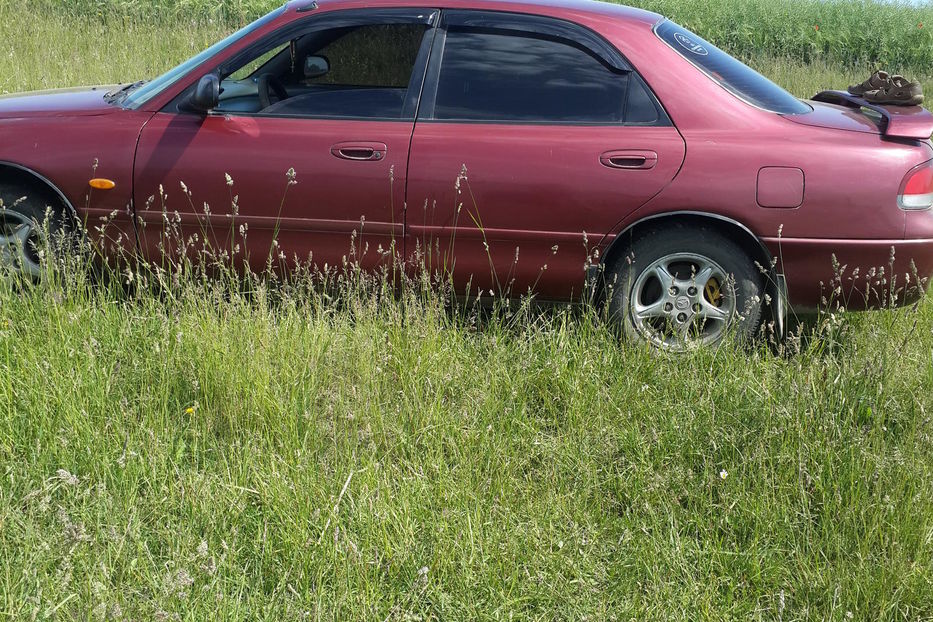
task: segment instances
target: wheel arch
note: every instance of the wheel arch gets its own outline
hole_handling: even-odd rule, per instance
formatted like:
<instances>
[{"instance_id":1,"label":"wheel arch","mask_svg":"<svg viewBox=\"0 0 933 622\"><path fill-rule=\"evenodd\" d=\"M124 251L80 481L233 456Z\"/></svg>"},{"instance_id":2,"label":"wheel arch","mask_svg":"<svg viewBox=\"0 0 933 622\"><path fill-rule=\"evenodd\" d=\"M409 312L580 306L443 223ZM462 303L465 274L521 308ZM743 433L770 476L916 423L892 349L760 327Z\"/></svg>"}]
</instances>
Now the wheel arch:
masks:
<instances>
[{"instance_id":1,"label":"wheel arch","mask_svg":"<svg viewBox=\"0 0 933 622\"><path fill-rule=\"evenodd\" d=\"M627 246L643 231L660 226L667 222L675 222L679 224L691 224L711 226L735 240L756 261L766 270L772 267L773 257L766 245L746 226L740 222L725 216L706 212L687 210L681 210L650 215L631 223L614 238L601 257L601 264L608 266L619 259Z\"/></svg>"},{"instance_id":2,"label":"wheel arch","mask_svg":"<svg viewBox=\"0 0 933 622\"><path fill-rule=\"evenodd\" d=\"M692 210L679 210L649 215L627 225L611 242L602 254L595 268L597 277L590 280L597 289L602 288L603 280L597 276L611 269L615 262L623 258L626 249L641 232L670 223L712 227L737 242L755 263L765 278L765 291L772 301L765 311L775 323L775 328L779 335L783 336L786 323L787 307L787 288L783 275L779 273L774 257L766 245L749 227L734 219L718 214ZM597 291L594 295L602 295Z\"/></svg>"},{"instance_id":3,"label":"wheel arch","mask_svg":"<svg viewBox=\"0 0 933 622\"><path fill-rule=\"evenodd\" d=\"M9 184L15 184L35 189L50 205L55 204L62 209L63 215L69 220L71 225L77 225L80 221L78 213L74 206L66 196L51 180L34 170L22 165L12 162L0 160L0 185Z\"/></svg>"}]
</instances>

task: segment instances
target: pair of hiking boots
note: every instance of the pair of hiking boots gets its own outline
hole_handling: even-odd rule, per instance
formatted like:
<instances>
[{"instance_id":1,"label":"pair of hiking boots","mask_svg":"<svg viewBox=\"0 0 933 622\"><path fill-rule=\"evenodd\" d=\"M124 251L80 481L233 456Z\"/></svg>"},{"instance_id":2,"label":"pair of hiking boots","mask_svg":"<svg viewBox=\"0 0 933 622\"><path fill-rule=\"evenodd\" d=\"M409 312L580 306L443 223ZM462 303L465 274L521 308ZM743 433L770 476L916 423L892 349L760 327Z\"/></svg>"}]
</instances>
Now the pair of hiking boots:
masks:
<instances>
[{"instance_id":1,"label":"pair of hiking boots","mask_svg":"<svg viewBox=\"0 0 933 622\"><path fill-rule=\"evenodd\" d=\"M869 79L857 85L849 86L848 93L861 97L870 103L889 105L896 105L907 106L920 105L924 100L921 83L917 82L911 82L899 75L891 75L883 71L876 71Z\"/></svg>"}]
</instances>

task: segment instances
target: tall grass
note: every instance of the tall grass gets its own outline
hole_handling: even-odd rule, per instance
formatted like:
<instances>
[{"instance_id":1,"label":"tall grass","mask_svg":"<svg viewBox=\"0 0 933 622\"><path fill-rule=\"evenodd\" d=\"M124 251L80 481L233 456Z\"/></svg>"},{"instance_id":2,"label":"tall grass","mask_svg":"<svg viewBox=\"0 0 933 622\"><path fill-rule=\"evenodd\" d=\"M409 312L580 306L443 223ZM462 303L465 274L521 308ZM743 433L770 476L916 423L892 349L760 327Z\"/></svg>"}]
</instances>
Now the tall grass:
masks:
<instances>
[{"instance_id":1,"label":"tall grass","mask_svg":"<svg viewBox=\"0 0 933 622\"><path fill-rule=\"evenodd\" d=\"M752 60L761 55L787 57L803 63L820 62L857 67L861 70L881 66L899 72L929 75L933 60L933 3L915 7L899 2L881 2L874 0L709 0L690 2L679 0L636 0L633 4L661 13L745 60Z\"/></svg>"},{"instance_id":2,"label":"tall grass","mask_svg":"<svg viewBox=\"0 0 933 622\"><path fill-rule=\"evenodd\" d=\"M745 60L762 55L791 57L800 62L820 61L857 67L861 70L883 66L898 72L928 74L933 62L933 3L915 4L874 0L630 0L622 3L655 11L680 23ZM22 3L28 15L45 14L71 20L79 19L116 28L129 21L159 22L166 26L180 21L221 22L228 26L241 25L282 4L279 0L230 0L223 2L204 0L26 0Z\"/></svg>"},{"instance_id":3,"label":"tall grass","mask_svg":"<svg viewBox=\"0 0 933 622\"><path fill-rule=\"evenodd\" d=\"M326 279L302 270L285 282L272 273L244 278L183 261L148 267L129 264L95 282L75 257L52 255L39 285L6 281L0 292L0 612L10 619L269 619L474 620L523 619L659 620L928 619L933 616L933 513L929 383L933 378L933 304L866 315L825 315L803 351L776 357L764 344L750 350L729 346L672 357L638 347L621 347L613 331L590 310L457 306L443 289L415 280L392 295L383 280L352 271Z\"/></svg>"},{"instance_id":4,"label":"tall grass","mask_svg":"<svg viewBox=\"0 0 933 622\"><path fill-rule=\"evenodd\" d=\"M679 0L640 0L630 3L663 13L736 55L803 98L825 88L841 88L864 79L870 70L881 66L922 81L929 93L933 90L933 5L913 6L867 0L788 0L780 2L757 0L686 2ZM23 3L0 3L0 51L8 50L0 56L0 93L83 84L109 84L153 77L195 54L245 22L280 4L266 0L237 3L206 3L195 0L136 0L101 2L78 0L66 4L43 0L29 0Z\"/></svg>"},{"instance_id":5,"label":"tall grass","mask_svg":"<svg viewBox=\"0 0 933 622\"><path fill-rule=\"evenodd\" d=\"M55 10L35 10L24 4L16 2L0 2L0 94L30 90L92 84L110 84L154 77L209 46L231 32L233 27L225 23L213 23L181 18L167 23L136 17L116 17L111 15L101 19L73 13L65 7Z\"/></svg>"}]
</instances>

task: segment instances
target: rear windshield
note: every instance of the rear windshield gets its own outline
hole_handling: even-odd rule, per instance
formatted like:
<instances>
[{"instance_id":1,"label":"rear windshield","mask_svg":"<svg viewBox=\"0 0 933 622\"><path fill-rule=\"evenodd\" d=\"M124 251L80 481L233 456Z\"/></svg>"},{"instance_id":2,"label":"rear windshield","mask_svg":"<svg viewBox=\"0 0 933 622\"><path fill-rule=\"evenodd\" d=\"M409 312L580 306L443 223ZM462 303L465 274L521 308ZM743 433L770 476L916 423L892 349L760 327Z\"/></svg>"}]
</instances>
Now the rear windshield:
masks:
<instances>
[{"instance_id":1,"label":"rear windshield","mask_svg":"<svg viewBox=\"0 0 933 622\"><path fill-rule=\"evenodd\" d=\"M757 107L780 114L801 114L811 112L810 107L771 81L738 60L682 27L670 21L665 21L656 26L655 33L672 48L723 87L741 99Z\"/></svg>"}]
</instances>

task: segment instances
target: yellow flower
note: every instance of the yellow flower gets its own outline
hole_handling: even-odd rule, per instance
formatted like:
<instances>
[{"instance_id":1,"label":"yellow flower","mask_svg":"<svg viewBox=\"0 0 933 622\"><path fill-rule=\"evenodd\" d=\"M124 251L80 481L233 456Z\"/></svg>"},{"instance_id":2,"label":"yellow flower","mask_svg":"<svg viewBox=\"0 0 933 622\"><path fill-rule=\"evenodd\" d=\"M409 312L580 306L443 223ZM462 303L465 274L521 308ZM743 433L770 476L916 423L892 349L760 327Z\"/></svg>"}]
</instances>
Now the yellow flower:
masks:
<instances>
[{"instance_id":1,"label":"yellow flower","mask_svg":"<svg viewBox=\"0 0 933 622\"><path fill-rule=\"evenodd\" d=\"M189 415L191 415L195 412L195 408L193 406L185 409L185 413Z\"/></svg>"}]
</instances>

